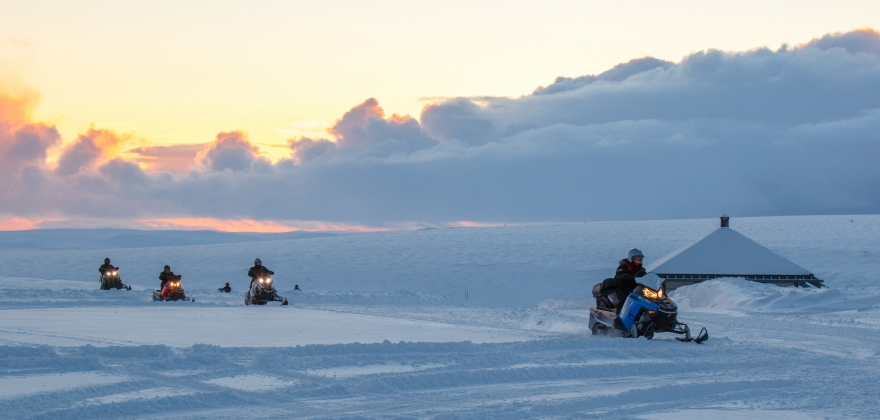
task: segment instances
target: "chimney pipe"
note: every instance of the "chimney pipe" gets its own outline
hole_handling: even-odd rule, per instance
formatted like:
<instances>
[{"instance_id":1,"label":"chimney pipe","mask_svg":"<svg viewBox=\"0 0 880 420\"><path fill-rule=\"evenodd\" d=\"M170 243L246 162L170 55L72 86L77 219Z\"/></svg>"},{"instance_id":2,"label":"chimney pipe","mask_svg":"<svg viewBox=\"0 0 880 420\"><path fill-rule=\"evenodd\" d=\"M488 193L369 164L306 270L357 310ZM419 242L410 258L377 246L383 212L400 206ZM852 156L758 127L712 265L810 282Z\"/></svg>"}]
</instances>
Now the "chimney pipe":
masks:
<instances>
[{"instance_id":1,"label":"chimney pipe","mask_svg":"<svg viewBox=\"0 0 880 420\"><path fill-rule=\"evenodd\" d=\"M720 227L725 228L729 228L729 217L726 215L722 215L720 218Z\"/></svg>"}]
</instances>

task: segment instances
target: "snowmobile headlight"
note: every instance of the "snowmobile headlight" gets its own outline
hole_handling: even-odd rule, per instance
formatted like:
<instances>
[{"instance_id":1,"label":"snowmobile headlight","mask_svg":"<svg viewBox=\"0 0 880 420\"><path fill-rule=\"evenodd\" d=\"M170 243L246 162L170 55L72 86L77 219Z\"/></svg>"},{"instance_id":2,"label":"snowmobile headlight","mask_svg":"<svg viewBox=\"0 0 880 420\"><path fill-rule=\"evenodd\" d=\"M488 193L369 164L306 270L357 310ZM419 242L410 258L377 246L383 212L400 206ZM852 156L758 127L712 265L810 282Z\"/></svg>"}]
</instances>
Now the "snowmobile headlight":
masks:
<instances>
[{"instance_id":1,"label":"snowmobile headlight","mask_svg":"<svg viewBox=\"0 0 880 420\"><path fill-rule=\"evenodd\" d=\"M272 279L271 278L267 278L266 281L266 283L271 283L272 281Z\"/></svg>"},{"instance_id":2,"label":"snowmobile headlight","mask_svg":"<svg viewBox=\"0 0 880 420\"><path fill-rule=\"evenodd\" d=\"M662 297L662 292L658 292L651 289L647 287L643 287L641 293L642 291L643 296L647 297L649 299L656 300Z\"/></svg>"},{"instance_id":3,"label":"snowmobile headlight","mask_svg":"<svg viewBox=\"0 0 880 420\"><path fill-rule=\"evenodd\" d=\"M259 283L263 283L264 281L264 279L260 278L259 279Z\"/></svg>"}]
</instances>

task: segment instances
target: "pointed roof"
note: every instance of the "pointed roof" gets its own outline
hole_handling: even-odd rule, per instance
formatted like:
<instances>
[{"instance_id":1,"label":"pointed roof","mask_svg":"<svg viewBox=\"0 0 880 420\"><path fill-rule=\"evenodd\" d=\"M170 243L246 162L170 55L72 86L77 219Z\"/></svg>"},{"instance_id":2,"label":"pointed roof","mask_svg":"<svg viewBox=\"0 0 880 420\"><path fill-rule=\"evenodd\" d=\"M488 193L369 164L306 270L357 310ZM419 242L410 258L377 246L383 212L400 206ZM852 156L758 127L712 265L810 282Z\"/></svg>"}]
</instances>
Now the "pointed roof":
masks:
<instances>
[{"instance_id":1,"label":"pointed roof","mask_svg":"<svg viewBox=\"0 0 880 420\"><path fill-rule=\"evenodd\" d=\"M720 227L715 231L693 244L678 250L646 266L646 271L658 274L696 274L719 275L812 275L810 271L794 263L728 227Z\"/></svg>"}]
</instances>

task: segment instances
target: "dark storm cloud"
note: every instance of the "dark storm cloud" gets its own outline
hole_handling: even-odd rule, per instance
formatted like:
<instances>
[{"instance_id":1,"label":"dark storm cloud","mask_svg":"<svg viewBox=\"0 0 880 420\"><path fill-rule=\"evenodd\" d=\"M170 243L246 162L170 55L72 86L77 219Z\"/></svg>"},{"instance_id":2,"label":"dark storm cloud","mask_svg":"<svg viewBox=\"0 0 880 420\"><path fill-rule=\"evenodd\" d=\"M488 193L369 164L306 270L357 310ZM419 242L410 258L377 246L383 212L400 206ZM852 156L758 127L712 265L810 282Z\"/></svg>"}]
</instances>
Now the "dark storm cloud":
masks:
<instances>
[{"instance_id":1,"label":"dark storm cloud","mask_svg":"<svg viewBox=\"0 0 880 420\"><path fill-rule=\"evenodd\" d=\"M0 212L24 216L54 214L82 217L197 217L318 220L379 225L404 221L435 223L462 220L485 221L535 221L701 217L725 213L739 215L805 214L880 211L880 70L880 36L870 29L826 36L800 46L732 53L710 50L689 55L677 64L646 57L625 63L599 75L559 79L521 98L453 98L428 105L418 119L385 114L375 99L368 99L342 116L324 138L300 138L289 141L294 157L270 164L241 132L222 133L199 153L187 174L146 170L120 159L95 161L86 146L70 146L57 167L58 177L42 165L21 166L14 182L29 183L29 200L39 205L20 206L4 200ZM30 160L42 158L53 141L49 131L34 139ZM3 135L6 160L15 135L9 130ZM90 164L99 170L82 172Z\"/></svg>"}]
</instances>

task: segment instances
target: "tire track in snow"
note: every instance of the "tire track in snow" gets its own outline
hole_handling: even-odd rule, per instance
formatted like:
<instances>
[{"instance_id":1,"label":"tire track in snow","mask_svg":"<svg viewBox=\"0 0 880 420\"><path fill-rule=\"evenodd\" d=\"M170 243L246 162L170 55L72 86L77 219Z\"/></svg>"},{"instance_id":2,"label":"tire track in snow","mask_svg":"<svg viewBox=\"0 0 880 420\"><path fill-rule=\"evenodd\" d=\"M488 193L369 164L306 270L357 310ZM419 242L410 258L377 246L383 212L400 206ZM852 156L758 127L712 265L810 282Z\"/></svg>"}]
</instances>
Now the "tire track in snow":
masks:
<instances>
[{"instance_id":1,"label":"tire track in snow","mask_svg":"<svg viewBox=\"0 0 880 420\"><path fill-rule=\"evenodd\" d=\"M661 340L593 339L551 339L513 343L399 343L320 345L260 349L201 346L177 350L163 346L54 348L54 354L43 347L44 365L36 366L28 356L32 347L0 348L0 365L9 376L9 367L28 360L32 368L17 369L15 375L67 369L65 359L82 362L88 371L126 377L127 381L111 386L95 386L0 399L0 409L11 418L100 418L131 417L198 418L214 412L218 417L286 417L317 418L359 416L363 418L455 416L474 418L549 417L607 417L624 412L633 415L691 407L704 407L725 404L766 408L780 407L814 411L829 403L825 387L810 387L810 382L827 383L833 370L835 384L871 390L870 381L859 378L847 359L830 358L821 365L812 363L815 353L799 350L780 352L774 348L759 348L723 339L701 346ZM256 376L281 385L262 391L250 391L222 386ZM102 398L113 395L147 395L162 387L179 390L180 395L124 399ZM348 366L356 373L339 378L306 373ZM832 396L841 404L852 403L851 414L869 414L850 396L838 392ZM797 388L800 398L791 399L790 391ZM395 366L408 366L416 370L400 371ZM867 368L875 375L878 368Z\"/></svg>"}]
</instances>

